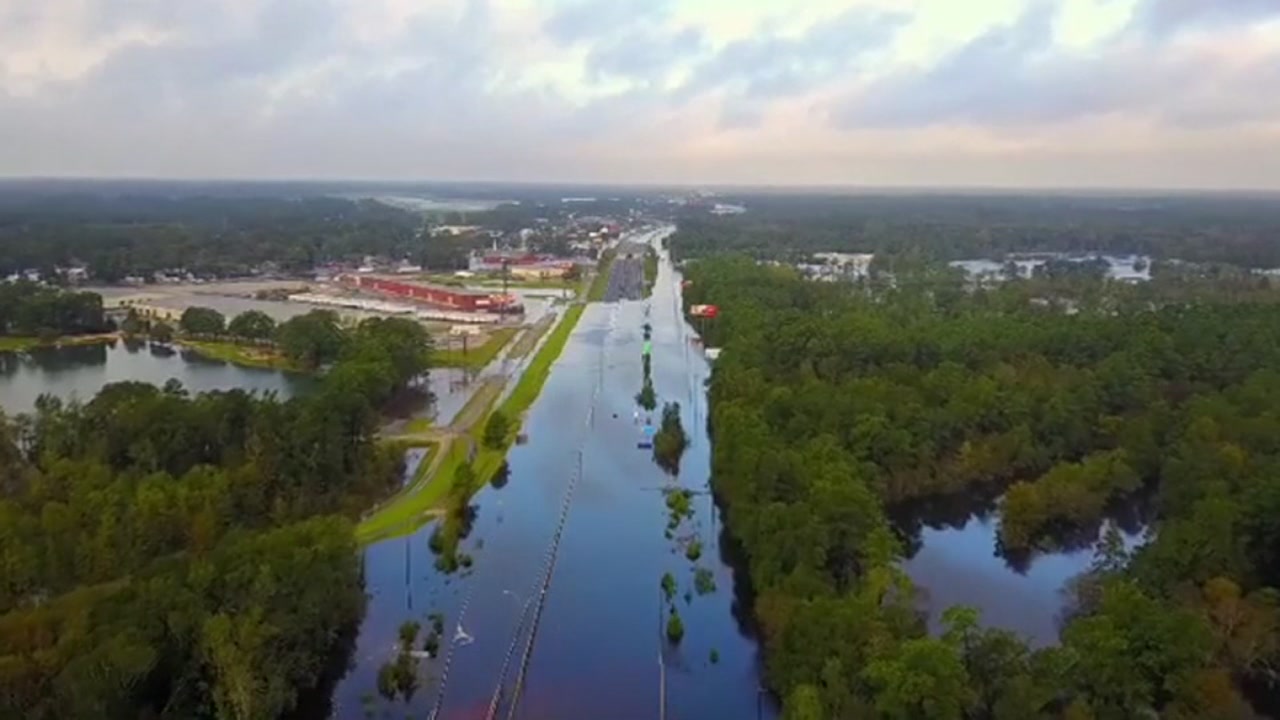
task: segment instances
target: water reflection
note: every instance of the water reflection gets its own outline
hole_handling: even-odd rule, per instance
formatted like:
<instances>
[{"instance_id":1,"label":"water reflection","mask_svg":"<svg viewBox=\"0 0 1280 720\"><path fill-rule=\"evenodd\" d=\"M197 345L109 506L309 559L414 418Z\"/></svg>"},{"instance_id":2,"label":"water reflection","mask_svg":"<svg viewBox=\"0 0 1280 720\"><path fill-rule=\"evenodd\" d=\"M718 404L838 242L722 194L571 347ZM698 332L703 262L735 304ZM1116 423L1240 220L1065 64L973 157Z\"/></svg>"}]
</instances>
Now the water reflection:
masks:
<instances>
[{"instance_id":1,"label":"water reflection","mask_svg":"<svg viewBox=\"0 0 1280 720\"><path fill-rule=\"evenodd\" d=\"M84 401L91 399L106 384L125 381L142 381L161 386L170 380L178 380L192 394L205 391L239 389L264 393L273 392L287 398L299 392L313 381L309 377L266 369L248 368L204 358L189 352L179 352L168 346L140 341L120 341L105 344L61 347L35 348L25 353L0 353L0 405L7 414L32 411L37 396L47 393L68 400L74 397Z\"/></svg>"},{"instance_id":2,"label":"water reflection","mask_svg":"<svg viewBox=\"0 0 1280 720\"><path fill-rule=\"evenodd\" d=\"M1071 580L1091 568L1096 545L1109 526L1117 527L1130 550L1140 544L1153 510L1149 494L1144 493L1108 508L1106 517L1088 525L1054 528L1049 544L1054 551L1005 552L998 541L999 497L992 493L946 496L902 505L891 510L891 519L905 547L904 570L922 591L922 608L927 612L931 631L940 631L940 614L951 605L968 605L980 609L984 624L1016 631L1037 647L1056 643L1063 614L1069 607Z\"/></svg>"},{"instance_id":3,"label":"water reflection","mask_svg":"<svg viewBox=\"0 0 1280 720\"><path fill-rule=\"evenodd\" d=\"M34 365L51 374L56 374L75 370L81 367L101 366L106 364L109 350L115 347L115 343L90 345L59 347L35 347L24 354L8 353L0 353L0 357L5 358L4 375L9 376L17 375L26 367Z\"/></svg>"}]
</instances>

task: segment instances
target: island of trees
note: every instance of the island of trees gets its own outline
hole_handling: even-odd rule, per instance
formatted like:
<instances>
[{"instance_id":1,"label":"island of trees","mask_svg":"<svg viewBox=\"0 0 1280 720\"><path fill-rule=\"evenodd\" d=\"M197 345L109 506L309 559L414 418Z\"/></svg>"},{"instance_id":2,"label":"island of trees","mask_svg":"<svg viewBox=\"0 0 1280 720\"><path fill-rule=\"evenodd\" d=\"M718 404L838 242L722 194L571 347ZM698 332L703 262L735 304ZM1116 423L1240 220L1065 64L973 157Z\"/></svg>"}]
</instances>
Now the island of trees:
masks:
<instances>
[{"instance_id":1,"label":"island of trees","mask_svg":"<svg viewBox=\"0 0 1280 720\"><path fill-rule=\"evenodd\" d=\"M0 336L27 337L49 340L62 336L105 332L112 329L110 322L105 318L101 296L95 293L67 291L26 281L0 282Z\"/></svg>"},{"instance_id":2,"label":"island of trees","mask_svg":"<svg viewBox=\"0 0 1280 720\"><path fill-rule=\"evenodd\" d=\"M1246 697L1265 705L1276 701L1275 669L1280 666L1280 441L1280 292L1250 278L1231 285L1172 280L1133 287L1086 277L1041 277L978 289L948 270L927 270L879 287L804 281L787 267L761 265L746 256L716 256L688 264L686 303L716 303L722 314L706 327L706 344L722 348L712 379L713 489L726 511L728 529L744 549L766 652L767 682L784 700L786 719L1242 718L1252 716ZM894 530L887 513L906 501L1002 492L1000 538L1006 553L1051 549L1082 527L1095 537L1111 507L1150 501L1156 515L1144 544L1130 555L1114 536L1104 543L1093 570L1075 584L1072 606L1057 646L1034 649L1013 633L983 626L975 610L955 607L944 616L945 633L928 635L914 589L898 564L913 539Z\"/></svg>"}]
</instances>

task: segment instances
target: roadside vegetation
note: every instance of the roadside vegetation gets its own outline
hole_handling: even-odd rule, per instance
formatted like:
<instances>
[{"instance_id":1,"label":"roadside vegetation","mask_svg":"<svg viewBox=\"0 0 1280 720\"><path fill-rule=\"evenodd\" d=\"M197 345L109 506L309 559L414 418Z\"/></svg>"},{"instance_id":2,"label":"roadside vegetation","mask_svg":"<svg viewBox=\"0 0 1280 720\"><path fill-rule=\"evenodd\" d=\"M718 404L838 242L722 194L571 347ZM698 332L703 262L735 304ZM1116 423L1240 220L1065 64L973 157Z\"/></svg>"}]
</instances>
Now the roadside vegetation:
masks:
<instances>
[{"instance_id":1,"label":"roadside vegetation","mask_svg":"<svg viewBox=\"0 0 1280 720\"><path fill-rule=\"evenodd\" d=\"M726 527L744 549L765 649L767 684L784 699L786 718L1248 718L1243 687L1274 703L1273 669L1280 664L1280 559L1280 485L1275 482L1280 436L1280 292L1264 279L1236 275L1201 279L1166 275L1136 287L1082 275L1041 277L977 289L946 268L899 269L891 286L806 282L790 269L764 266L742 257L715 257L690 264L685 302L717 304L723 312L706 330L706 344L725 348L711 380L712 488L725 509ZM1016 554L1057 547L1073 535L1096 537L1111 508L1134 508L1154 495L1154 519L1145 544L1130 554L1117 539L1100 545L1094 569L1076 583L1058 646L1034 649L1013 633L984 627L972 608L949 609L940 636L930 636L918 612L917 593L899 566L906 547L919 542L919 526L892 529L887 512L909 501L943 501L954 493L1005 495L999 507L1001 552Z\"/></svg>"},{"instance_id":2,"label":"roadside vegetation","mask_svg":"<svg viewBox=\"0 0 1280 720\"><path fill-rule=\"evenodd\" d=\"M657 252L654 248L650 247L646 249L644 260L644 279L643 294L646 298L650 296L657 277L659 265L659 260Z\"/></svg>"},{"instance_id":3,"label":"roadside vegetation","mask_svg":"<svg viewBox=\"0 0 1280 720\"><path fill-rule=\"evenodd\" d=\"M455 568L463 565L459 559L452 557L459 539L465 537L467 501L500 472L508 450L513 445L524 414L533 404L550 374L552 366L563 350L584 309L584 305L573 305L567 309L504 401L495 408L494 404L502 388L495 384L489 392L478 391L458 415L468 419L453 426L463 429L463 436L452 439L440 449L444 454L431 473L415 480L408 488L361 522L356 535L362 544L410 532L432 517L443 517L446 527L435 533L441 538L434 543L443 557L442 567ZM506 420L491 420L496 413ZM504 423L506 427L499 438L498 430Z\"/></svg>"},{"instance_id":4,"label":"roadside vegetation","mask_svg":"<svg viewBox=\"0 0 1280 720\"><path fill-rule=\"evenodd\" d=\"M660 467L670 475L677 475L679 471L680 460L688 443L688 437L683 428L680 416L680 405L676 402L664 404L662 415L661 424L654 438L653 451L653 457Z\"/></svg>"},{"instance_id":5,"label":"roadside vegetation","mask_svg":"<svg viewBox=\"0 0 1280 720\"><path fill-rule=\"evenodd\" d=\"M434 424L431 418L427 417L415 417L406 422L404 429L404 434L410 435L426 433L431 430Z\"/></svg>"},{"instance_id":6,"label":"roadside vegetation","mask_svg":"<svg viewBox=\"0 0 1280 720\"><path fill-rule=\"evenodd\" d=\"M596 272L586 296L587 302L602 302L608 289L609 279L616 253L616 249L611 248L603 252L597 264Z\"/></svg>"}]
</instances>

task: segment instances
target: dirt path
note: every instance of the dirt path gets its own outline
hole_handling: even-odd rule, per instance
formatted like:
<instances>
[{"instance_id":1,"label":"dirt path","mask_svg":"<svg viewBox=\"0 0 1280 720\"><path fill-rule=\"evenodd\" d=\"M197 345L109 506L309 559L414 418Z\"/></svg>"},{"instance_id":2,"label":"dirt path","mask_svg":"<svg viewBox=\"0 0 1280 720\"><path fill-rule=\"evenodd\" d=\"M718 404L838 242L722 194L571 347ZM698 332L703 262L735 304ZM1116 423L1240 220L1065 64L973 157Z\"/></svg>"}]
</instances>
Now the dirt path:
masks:
<instances>
[{"instance_id":1,"label":"dirt path","mask_svg":"<svg viewBox=\"0 0 1280 720\"><path fill-rule=\"evenodd\" d=\"M519 338L508 354L507 358L513 360L523 358L535 347L538 341L556 321L558 314L549 314L524 332Z\"/></svg>"}]
</instances>

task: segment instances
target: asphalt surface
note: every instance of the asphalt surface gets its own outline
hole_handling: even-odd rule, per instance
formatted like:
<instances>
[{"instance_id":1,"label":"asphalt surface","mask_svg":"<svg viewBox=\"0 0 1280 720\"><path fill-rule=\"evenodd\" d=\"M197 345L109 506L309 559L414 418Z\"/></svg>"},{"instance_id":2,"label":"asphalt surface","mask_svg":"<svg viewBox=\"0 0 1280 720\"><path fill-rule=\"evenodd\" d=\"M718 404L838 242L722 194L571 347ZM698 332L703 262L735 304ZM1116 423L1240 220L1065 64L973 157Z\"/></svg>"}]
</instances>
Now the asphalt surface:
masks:
<instances>
[{"instance_id":1,"label":"asphalt surface","mask_svg":"<svg viewBox=\"0 0 1280 720\"><path fill-rule=\"evenodd\" d=\"M616 258L613 263L609 281L604 298L605 303L626 300L639 300L643 298L645 245L631 242L623 242L618 245Z\"/></svg>"}]
</instances>

